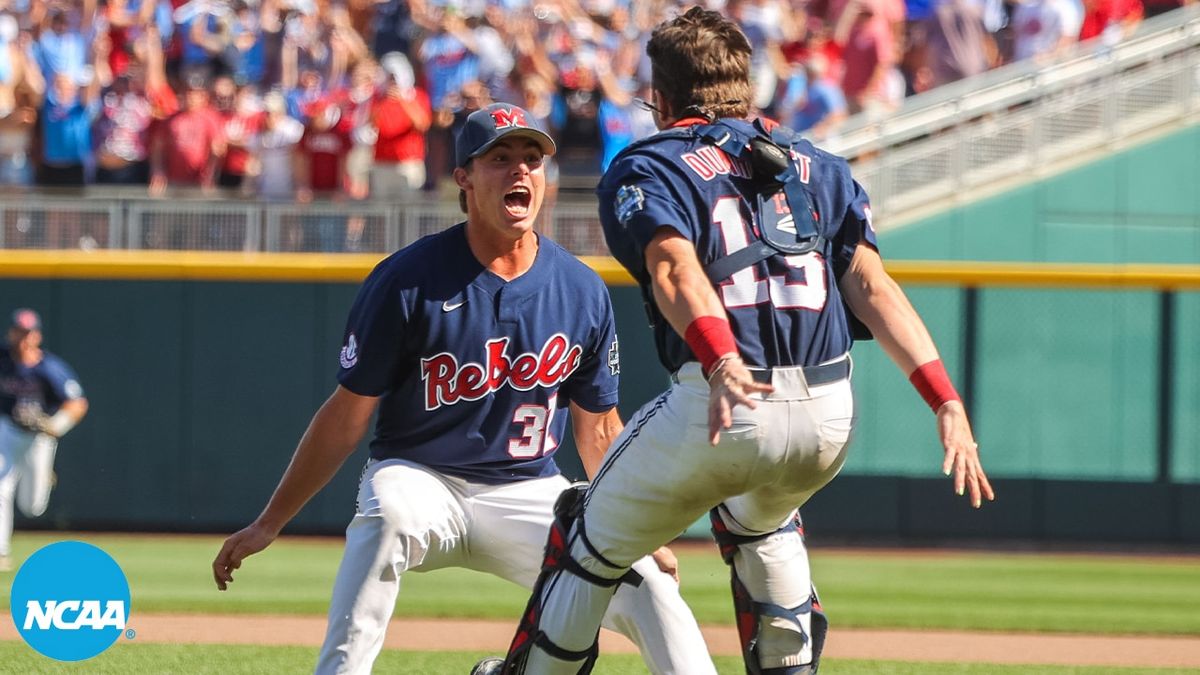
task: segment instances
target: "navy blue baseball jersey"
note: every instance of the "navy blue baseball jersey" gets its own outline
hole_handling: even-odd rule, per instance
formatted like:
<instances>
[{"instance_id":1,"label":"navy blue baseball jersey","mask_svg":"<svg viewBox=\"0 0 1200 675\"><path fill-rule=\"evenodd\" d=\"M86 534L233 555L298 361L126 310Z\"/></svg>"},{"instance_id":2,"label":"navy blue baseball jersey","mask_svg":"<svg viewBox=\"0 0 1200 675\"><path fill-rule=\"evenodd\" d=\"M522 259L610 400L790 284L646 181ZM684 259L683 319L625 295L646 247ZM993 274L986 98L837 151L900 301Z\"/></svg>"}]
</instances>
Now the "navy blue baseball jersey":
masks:
<instances>
[{"instance_id":1,"label":"navy blue baseball jersey","mask_svg":"<svg viewBox=\"0 0 1200 675\"><path fill-rule=\"evenodd\" d=\"M83 397L83 391L74 372L63 360L48 352L43 352L43 359L33 367L28 367L15 361L8 348L0 347L0 412L9 417L17 404L36 404L47 415L55 414L64 402Z\"/></svg>"},{"instance_id":2,"label":"navy blue baseball jersey","mask_svg":"<svg viewBox=\"0 0 1200 675\"><path fill-rule=\"evenodd\" d=\"M379 264L362 286L348 319L338 378L342 386L359 395L382 397L370 456L378 459L403 458L451 475L487 483L499 483L557 474L552 455L565 430L567 405L570 401L591 412L604 412L617 404L619 363L614 317L607 289L594 272L544 235L532 268L509 282L484 269L469 250L464 223L409 245Z\"/></svg>"},{"instance_id":3,"label":"navy blue baseball jersey","mask_svg":"<svg viewBox=\"0 0 1200 675\"><path fill-rule=\"evenodd\" d=\"M846 270L860 241L877 247L866 192L852 178L846 161L802 141L793 145L792 160L811 199L818 231L825 239L823 247L802 255L778 254L739 271L715 286L727 311L740 354L749 365L763 367L820 364L848 352L852 342L845 309L836 282ZM692 127L664 131L628 148L613 163L597 187L601 220L610 251L638 282L648 302L653 302L644 251L661 226L671 228L693 243L702 266L745 247L756 238L752 209L757 203L750 165L703 141ZM684 341L663 319L655 324L655 338L661 362L672 372L694 357ZM775 207L787 210L787 202L780 197Z\"/></svg>"}]
</instances>

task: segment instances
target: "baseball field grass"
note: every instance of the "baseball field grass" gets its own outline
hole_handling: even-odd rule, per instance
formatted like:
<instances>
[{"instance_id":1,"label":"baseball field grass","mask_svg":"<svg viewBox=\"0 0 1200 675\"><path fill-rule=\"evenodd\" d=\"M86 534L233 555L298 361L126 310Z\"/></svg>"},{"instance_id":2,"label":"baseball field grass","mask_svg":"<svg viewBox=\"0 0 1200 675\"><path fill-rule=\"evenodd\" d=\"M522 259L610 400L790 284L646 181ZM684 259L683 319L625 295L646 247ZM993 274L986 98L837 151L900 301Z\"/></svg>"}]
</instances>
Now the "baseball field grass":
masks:
<instances>
[{"instance_id":1,"label":"baseball field grass","mask_svg":"<svg viewBox=\"0 0 1200 675\"><path fill-rule=\"evenodd\" d=\"M1164 557L939 551L822 550L818 544L812 554L813 571L835 628L895 628L1200 637L1200 565L1195 557ZM220 545L221 537L42 533L17 533L13 559L18 564L43 545L66 539L84 540L103 548L119 562L130 582L133 597L129 626L137 628L139 614L243 615L324 616L342 547L337 539L283 538L263 553L248 560L227 593L215 590L209 565ZM315 647L153 643L124 639L99 657L77 666L50 662L18 641L0 641L0 673L80 672L95 673L290 673L311 670ZM444 570L405 576L395 616L512 620L525 604L525 591L499 579L466 570ZM1175 674L1196 670L901 662L832 659L821 668L824 675L889 673L1046 674ZM678 545L684 595L702 624L732 625L727 570L710 545ZM474 652L407 652L388 649L375 672L462 674L483 654ZM602 675L645 672L637 656L606 654L595 672ZM716 657L721 673L741 673L740 657ZM11 573L0 573L3 609L7 610Z\"/></svg>"},{"instance_id":2,"label":"baseball field grass","mask_svg":"<svg viewBox=\"0 0 1200 675\"><path fill-rule=\"evenodd\" d=\"M243 646L119 644L92 660L76 664L53 662L33 652L22 643L0 643L0 672L25 674L86 673L90 675L115 675L176 673L192 675L255 675L311 672L315 655L312 648ZM841 660L822 663L821 675L1184 675L1195 670L1097 667L927 663ZM415 652L385 651L376 662L375 672L411 675L466 675L477 660L489 654L478 652ZM631 655L606 655L597 664L594 675L643 675L646 671L639 657ZM744 670L739 657L716 657L714 661L722 675L740 675Z\"/></svg>"},{"instance_id":3,"label":"baseball field grass","mask_svg":"<svg viewBox=\"0 0 1200 675\"><path fill-rule=\"evenodd\" d=\"M814 546L811 563L823 602L838 626L869 628L940 628L966 630L1167 635L1200 635L1200 566L1195 558L1155 558L1107 555L964 552L893 552L870 550L824 550ZM130 580L135 612L247 614L324 614L342 547L336 539L284 538L245 563L228 592L216 591L209 566L220 545L221 537L20 533L14 539L14 560L18 563L42 546L68 537L95 543L115 558ZM396 616L510 619L520 614L527 592L490 575L457 569L405 576L396 610ZM732 624L727 569L710 545L678 546L683 594L701 623ZM8 608L6 582L2 606Z\"/></svg>"}]
</instances>

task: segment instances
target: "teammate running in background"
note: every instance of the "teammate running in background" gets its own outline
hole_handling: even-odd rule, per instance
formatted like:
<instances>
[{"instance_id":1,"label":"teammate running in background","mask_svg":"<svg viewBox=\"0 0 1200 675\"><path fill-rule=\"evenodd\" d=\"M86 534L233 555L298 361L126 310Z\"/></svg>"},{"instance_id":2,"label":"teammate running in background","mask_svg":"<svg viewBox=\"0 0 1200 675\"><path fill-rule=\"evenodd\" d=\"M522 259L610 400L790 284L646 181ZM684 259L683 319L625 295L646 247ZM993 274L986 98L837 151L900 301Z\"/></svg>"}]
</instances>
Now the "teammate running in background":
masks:
<instances>
[{"instance_id":1,"label":"teammate running in background","mask_svg":"<svg viewBox=\"0 0 1200 675\"><path fill-rule=\"evenodd\" d=\"M0 347L0 571L11 570L11 539L13 528L14 502L27 517L39 517L46 511L53 485L53 468L58 440L75 426L87 413L88 403L73 371L63 360L41 348L43 335L40 317L32 309L18 309L13 314L7 337L7 347Z\"/></svg>"},{"instance_id":2,"label":"teammate running in background","mask_svg":"<svg viewBox=\"0 0 1200 675\"><path fill-rule=\"evenodd\" d=\"M456 180L467 221L414 243L380 263L363 284L348 319L336 390L316 413L268 505L252 524L227 539L213 563L215 584L223 591L246 557L264 549L353 452L377 407L379 414L333 594L326 637L316 669L318 673L366 673L379 653L404 572L459 567L488 572L530 588L537 576L556 500L582 494L560 475L552 458L570 410L576 443L587 474L594 475L609 444L622 428L616 409L619 365L613 313L607 290L597 275L552 241L532 231L546 188L542 158L555 150L551 137L530 125L532 116L516 106L496 104L470 114L456 141ZM715 674L698 626L678 594L672 554L664 549L631 564L635 573L612 583L617 593L605 623L634 640L653 673Z\"/></svg>"},{"instance_id":3,"label":"teammate running in background","mask_svg":"<svg viewBox=\"0 0 1200 675\"><path fill-rule=\"evenodd\" d=\"M594 478L583 508L540 578L506 662L477 672L586 673L600 621L613 595L607 584L561 571L579 566L601 581L622 577L635 559L671 540L708 510L719 547L732 572L737 621L748 673L768 675L815 674L827 626L814 592L797 509L840 471L854 418L849 357L853 316L862 321L933 408L944 453L943 469L976 508L994 495L982 468L966 414L923 323L880 261L866 193L851 177L846 161L816 149L791 131L762 121L748 122L750 44L737 26L714 12L695 8L655 29L646 49L652 65L653 104L661 131L618 155L598 187L601 219L611 251L638 282L653 310L656 345L675 385L635 414Z\"/></svg>"}]
</instances>

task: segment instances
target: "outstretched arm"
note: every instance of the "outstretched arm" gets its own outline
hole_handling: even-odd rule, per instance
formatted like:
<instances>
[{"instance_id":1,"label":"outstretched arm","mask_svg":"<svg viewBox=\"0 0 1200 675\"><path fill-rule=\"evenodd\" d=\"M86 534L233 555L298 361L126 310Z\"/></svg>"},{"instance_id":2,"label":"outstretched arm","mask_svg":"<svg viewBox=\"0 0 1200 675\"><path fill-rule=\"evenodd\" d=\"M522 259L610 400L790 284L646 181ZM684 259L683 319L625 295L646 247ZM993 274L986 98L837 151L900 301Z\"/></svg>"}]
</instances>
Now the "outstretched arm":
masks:
<instances>
[{"instance_id":1,"label":"outstretched arm","mask_svg":"<svg viewBox=\"0 0 1200 675\"><path fill-rule=\"evenodd\" d=\"M866 325L887 354L918 388L936 413L939 434L944 450L943 472L948 475L953 471L955 491L961 496L969 489L972 506L981 507L983 498L994 500L994 492L984 472L965 409L945 374L936 347L923 322L897 283L888 275L876 250L869 245L859 244L848 269L840 280L839 287L854 315Z\"/></svg>"},{"instance_id":2,"label":"outstretched arm","mask_svg":"<svg viewBox=\"0 0 1200 675\"><path fill-rule=\"evenodd\" d=\"M250 525L227 538L212 564L214 579L219 589L224 591L233 580L233 573L245 558L263 550L272 543L282 529L318 491L324 487L354 450L366 431L377 401L374 397L359 396L339 386L315 414L293 455L292 459L265 509Z\"/></svg>"},{"instance_id":3,"label":"outstretched arm","mask_svg":"<svg viewBox=\"0 0 1200 675\"><path fill-rule=\"evenodd\" d=\"M675 230L663 226L646 248L646 267L651 277L655 301L660 311L677 333L682 336L699 359L710 384L709 420L710 442L714 445L718 444L720 430L732 426L732 407L741 404L753 409L756 405L750 396L755 393L773 391L769 385L755 382L739 355L728 321L726 311L698 260L693 244Z\"/></svg>"}]
</instances>

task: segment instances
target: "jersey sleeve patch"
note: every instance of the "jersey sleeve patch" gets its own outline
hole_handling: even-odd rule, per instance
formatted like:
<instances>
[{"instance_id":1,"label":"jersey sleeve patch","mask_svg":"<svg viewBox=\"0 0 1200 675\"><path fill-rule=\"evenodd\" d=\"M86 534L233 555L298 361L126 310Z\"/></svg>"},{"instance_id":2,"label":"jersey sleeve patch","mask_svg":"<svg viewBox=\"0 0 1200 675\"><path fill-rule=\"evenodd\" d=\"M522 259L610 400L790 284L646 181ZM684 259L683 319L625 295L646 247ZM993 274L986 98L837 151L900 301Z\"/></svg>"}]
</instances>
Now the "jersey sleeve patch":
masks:
<instances>
[{"instance_id":1,"label":"jersey sleeve patch","mask_svg":"<svg viewBox=\"0 0 1200 675\"><path fill-rule=\"evenodd\" d=\"M75 379L68 379L63 385L63 390L68 400L78 399L83 397L83 390L80 384Z\"/></svg>"},{"instance_id":2,"label":"jersey sleeve patch","mask_svg":"<svg viewBox=\"0 0 1200 675\"><path fill-rule=\"evenodd\" d=\"M633 215L645 209L645 195L640 187L633 185L624 185L617 192L615 204L615 215L622 226L628 226L629 222Z\"/></svg>"},{"instance_id":3,"label":"jersey sleeve patch","mask_svg":"<svg viewBox=\"0 0 1200 675\"><path fill-rule=\"evenodd\" d=\"M348 369L352 368L357 364L358 356L358 348L357 339L354 332L351 330L345 343L340 352L339 359L340 366L344 369Z\"/></svg>"},{"instance_id":4,"label":"jersey sleeve patch","mask_svg":"<svg viewBox=\"0 0 1200 675\"><path fill-rule=\"evenodd\" d=\"M352 392L364 396L381 396L393 386L393 375L401 362L406 324L404 300L392 277L378 268L363 284L348 317L344 341L338 356L340 369L337 377L340 384Z\"/></svg>"}]
</instances>

